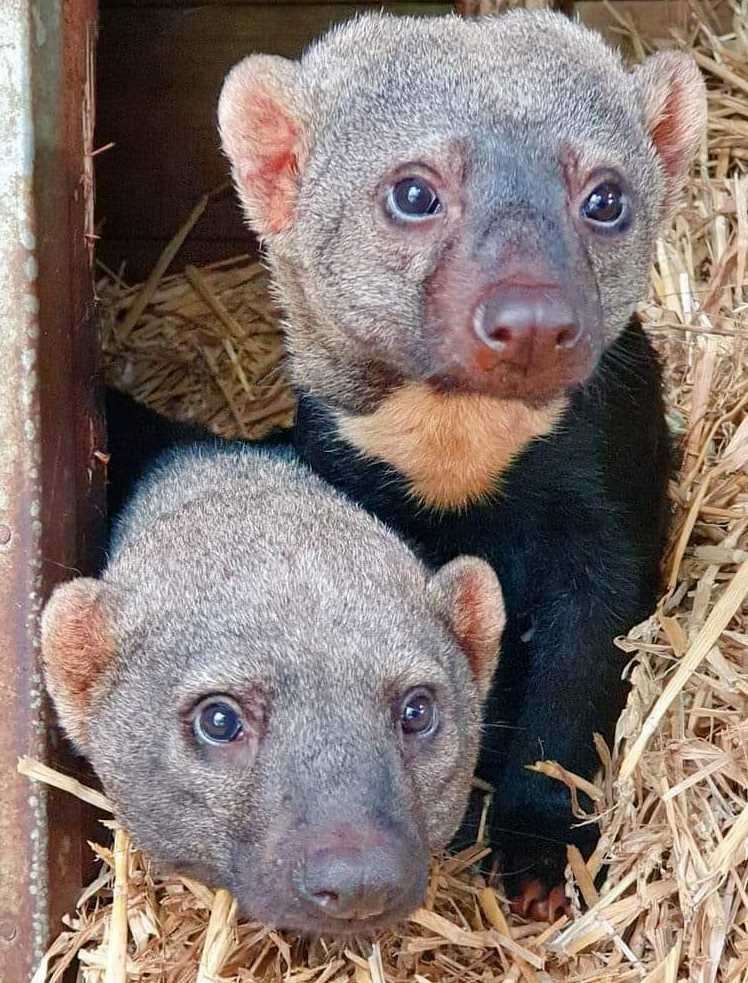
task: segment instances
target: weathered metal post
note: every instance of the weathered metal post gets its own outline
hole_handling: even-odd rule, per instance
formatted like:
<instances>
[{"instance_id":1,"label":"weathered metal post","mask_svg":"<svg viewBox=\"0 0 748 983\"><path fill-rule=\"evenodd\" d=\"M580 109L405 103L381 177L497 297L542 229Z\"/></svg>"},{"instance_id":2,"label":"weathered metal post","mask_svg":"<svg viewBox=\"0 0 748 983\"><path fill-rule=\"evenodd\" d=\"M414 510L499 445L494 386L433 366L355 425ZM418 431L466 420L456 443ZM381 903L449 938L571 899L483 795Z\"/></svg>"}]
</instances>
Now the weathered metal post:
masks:
<instances>
[{"instance_id":1,"label":"weathered metal post","mask_svg":"<svg viewBox=\"0 0 748 983\"><path fill-rule=\"evenodd\" d=\"M97 531L103 465L94 452L102 447L94 369L96 342L92 312L91 275L86 223L90 223L90 104L92 54L95 37L95 0L0 0L0 391L0 763L0 981L21 983L29 978L63 910L72 904L83 879L83 815L77 804L37 788L16 773L17 756L27 754L64 761L67 768L73 767L48 727L46 703L37 664L39 612L48 590L70 570L91 568Z\"/></svg>"}]
</instances>

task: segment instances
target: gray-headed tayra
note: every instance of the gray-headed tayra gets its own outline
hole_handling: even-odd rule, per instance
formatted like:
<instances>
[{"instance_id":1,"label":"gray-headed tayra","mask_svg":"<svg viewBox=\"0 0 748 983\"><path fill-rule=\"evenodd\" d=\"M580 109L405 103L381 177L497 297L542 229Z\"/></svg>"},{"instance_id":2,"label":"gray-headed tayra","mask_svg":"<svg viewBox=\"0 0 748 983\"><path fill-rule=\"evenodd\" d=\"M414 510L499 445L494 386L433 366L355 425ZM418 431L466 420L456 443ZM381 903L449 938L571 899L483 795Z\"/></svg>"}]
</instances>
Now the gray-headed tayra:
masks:
<instances>
[{"instance_id":1,"label":"gray-headed tayra","mask_svg":"<svg viewBox=\"0 0 748 983\"><path fill-rule=\"evenodd\" d=\"M392 533L292 459L248 448L202 446L167 455L138 486L116 525L107 566L99 579L79 578L56 588L43 613L42 650L48 687L68 735L93 764L121 822L158 862L233 892L245 913L270 924L309 933L348 933L373 930L409 913L423 898L430 850L446 846L461 821L468 799L481 727L481 707L495 667L504 617L501 592L493 570L483 561L462 557L432 575Z\"/></svg>"},{"instance_id":2,"label":"gray-headed tayra","mask_svg":"<svg viewBox=\"0 0 748 983\"><path fill-rule=\"evenodd\" d=\"M595 844L595 827L576 823L565 786L525 767L548 757L590 779L599 764L593 733L610 740L626 694L624 660L613 640L651 612L655 602L668 513L669 446L656 357L633 312L645 295L656 238L671 212L705 128L705 89L695 63L682 52L659 52L632 70L599 36L555 13L518 11L487 19L362 17L330 32L295 62L256 54L234 68L225 82L218 109L222 138L249 225L263 238L286 323L291 370L300 395L295 446L315 470L399 531L435 567L462 553L479 554L495 566L506 597L507 627L478 773L497 788L489 830L524 911L549 916L564 892L556 890L548 906L535 903L562 880L569 841L588 854Z\"/></svg>"}]
</instances>

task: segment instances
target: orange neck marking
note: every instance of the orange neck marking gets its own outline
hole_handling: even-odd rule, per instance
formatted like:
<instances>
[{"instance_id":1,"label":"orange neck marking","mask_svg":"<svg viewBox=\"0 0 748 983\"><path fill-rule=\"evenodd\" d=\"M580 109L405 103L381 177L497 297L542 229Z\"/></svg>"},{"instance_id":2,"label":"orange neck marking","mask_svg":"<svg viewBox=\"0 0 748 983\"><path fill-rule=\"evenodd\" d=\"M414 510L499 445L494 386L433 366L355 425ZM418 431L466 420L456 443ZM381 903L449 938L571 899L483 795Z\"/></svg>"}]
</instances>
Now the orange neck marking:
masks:
<instances>
[{"instance_id":1,"label":"orange neck marking","mask_svg":"<svg viewBox=\"0 0 748 983\"><path fill-rule=\"evenodd\" d=\"M423 504L436 509L457 509L477 501L496 490L500 476L529 442L552 431L567 407L565 396L537 409L514 400L501 400L482 395L438 393L423 383L409 383L387 396L373 413L359 416L339 413L337 419L340 434L363 454L384 461L408 479L411 494Z\"/></svg>"}]
</instances>

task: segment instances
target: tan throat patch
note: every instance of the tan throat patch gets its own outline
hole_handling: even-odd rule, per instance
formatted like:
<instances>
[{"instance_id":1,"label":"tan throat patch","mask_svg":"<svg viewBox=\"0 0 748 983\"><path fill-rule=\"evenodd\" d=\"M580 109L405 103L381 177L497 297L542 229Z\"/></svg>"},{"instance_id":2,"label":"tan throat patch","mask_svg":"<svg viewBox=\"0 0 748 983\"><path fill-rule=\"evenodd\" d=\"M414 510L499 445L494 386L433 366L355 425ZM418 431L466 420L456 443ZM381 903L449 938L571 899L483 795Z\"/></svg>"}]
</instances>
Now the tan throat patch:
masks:
<instances>
[{"instance_id":1,"label":"tan throat patch","mask_svg":"<svg viewBox=\"0 0 748 983\"><path fill-rule=\"evenodd\" d=\"M475 502L496 490L500 476L531 440L549 433L557 424L567 405L565 396L541 408L533 408L514 400L501 400L482 395L438 393L423 383L410 383L387 396L373 413L364 415L337 414L338 432L364 455L384 461L406 477L412 495L425 505L441 509L456 509Z\"/></svg>"}]
</instances>

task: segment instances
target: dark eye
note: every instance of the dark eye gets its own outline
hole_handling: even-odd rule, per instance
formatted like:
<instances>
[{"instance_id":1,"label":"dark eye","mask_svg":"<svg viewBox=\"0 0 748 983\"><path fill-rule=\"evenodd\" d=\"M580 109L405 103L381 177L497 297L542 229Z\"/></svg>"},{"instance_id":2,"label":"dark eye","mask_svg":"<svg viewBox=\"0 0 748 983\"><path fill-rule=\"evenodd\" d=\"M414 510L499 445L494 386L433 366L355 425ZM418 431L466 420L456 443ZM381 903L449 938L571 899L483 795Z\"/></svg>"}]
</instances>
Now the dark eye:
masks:
<instances>
[{"instance_id":1,"label":"dark eye","mask_svg":"<svg viewBox=\"0 0 748 983\"><path fill-rule=\"evenodd\" d=\"M616 225L624 215L626 208L626 198L622 189L613 182L603 182L594 188L585 200L581 209L583 217L589 222L597 225L610 226Z\"/></svg>"},{"instance_id":2,"label":"dark eye","mask_svg":"<svg viewBox=\"0 0 748 983\"><path fill-rule=\"evenodd\" d=\"M412 221L422 220L430 217L441 211L441 203L436 193L429 183L422 178L414 177L409 177L397 182L391 189L388 196L388 206L392 215L396 218Z\"/></svg>"},{"instance_id":3,"label":"dark eye","mask_svg":"<svg viewBox=\"0 0 748 983\"><path fill-rule=\"evenodd\" d=\"M194 716L193 729L197 740L204 744L217 745L231 743L241 738L244 733L244 724L241 710L235 702L229 698L222 697L210 697L198 705Z\"/></svg>"},{"instance_id":4,"label":"dark eye","mask_svg":"<svg viewBox=\"0 0 748 983\"><path fill-rule=\"evenodd\" d=\"M404 735L413 735L424 736L433 732L436 728L438 718L437 707L432 694L423 687L409 691L405 696L401 704L400 717L400 726Z\"/></svg>"}]
</instances>

